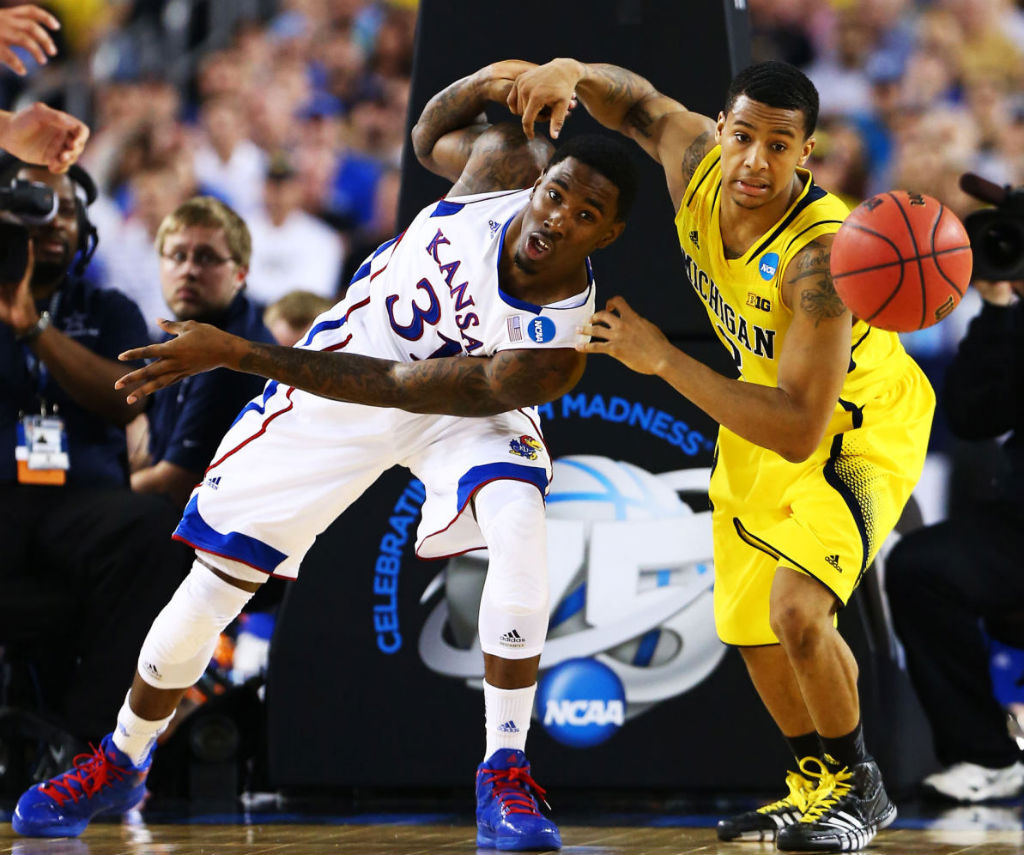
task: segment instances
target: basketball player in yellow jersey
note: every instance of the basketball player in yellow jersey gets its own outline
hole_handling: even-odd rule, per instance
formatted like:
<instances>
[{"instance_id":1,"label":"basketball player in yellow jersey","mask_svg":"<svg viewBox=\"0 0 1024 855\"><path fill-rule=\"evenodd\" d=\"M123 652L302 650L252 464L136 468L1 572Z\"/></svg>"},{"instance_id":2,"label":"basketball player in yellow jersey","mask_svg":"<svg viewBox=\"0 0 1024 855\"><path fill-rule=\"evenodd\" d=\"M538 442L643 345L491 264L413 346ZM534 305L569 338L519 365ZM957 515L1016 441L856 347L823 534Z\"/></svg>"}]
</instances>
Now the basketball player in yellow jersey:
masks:
<instances>
[{"instance_id":1,"label":"basketball player in yellow jersey","mask_svg":"<svg viewBox=\"0 0 1024 855\"><path fill-rule=\"evenodd\" d=\"M852 318L834 290L829 268L831 242L847 212L844 204L817 186L804 166L813 149L819 96L810 81L794 67L774 62L754 65L735 77L717 121L691 112L625 68L560 59L520 75L508 100L530 134L539 109L552 108L552 134L557 135L574 95L599 122L634 139L664 167L689 279L705 307L716 334L734 357L741 379L726 378L672 346L659 330L615 296L583 331L596 337L581 350L610 354L637 372L658 375L721 424L712 483L716 623L721 640L740 649L756 689L791 747L799 767L787 775L788 795L777 802L719 823L720 838L776 839L779 850L840 851L863 848L897 811L885 793L878 766L865 750L860 721L856 659L835 628L835 618L896 521L922 470L935 399L927 380L893 335Z\"/></svg>"}]
</instances>

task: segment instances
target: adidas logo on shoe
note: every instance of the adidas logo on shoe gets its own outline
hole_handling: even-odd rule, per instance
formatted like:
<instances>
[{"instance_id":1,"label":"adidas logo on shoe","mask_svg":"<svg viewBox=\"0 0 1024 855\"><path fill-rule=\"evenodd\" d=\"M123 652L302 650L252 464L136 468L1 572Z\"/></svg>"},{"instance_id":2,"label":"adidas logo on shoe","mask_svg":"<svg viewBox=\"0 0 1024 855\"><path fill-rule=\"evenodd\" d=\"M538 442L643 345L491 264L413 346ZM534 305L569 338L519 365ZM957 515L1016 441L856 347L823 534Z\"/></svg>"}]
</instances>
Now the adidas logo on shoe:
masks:
<instances>
[{"instance_id":1,"label":"adidas logo on shoe","mask_svg":"<svg viewBox=\"0 0 1024 855\"><path fill-rule=\"evenodd\" d=\"M520 648L525 646L525 639L520 635L516 629L512 629L511 631L501 636L500 643L504 646Z\"/></svg>"},{"instance_id":2,"label":"adidas logo on shoe","mask_svg":"<svg viewBox=\"0 0 1024 855\"><path fill-rule=\"evenodd\" d=\"M497 727L499 733L508 733L513 734L521 732L513 720L509 720Z\"/></svg>"}]
</instances>

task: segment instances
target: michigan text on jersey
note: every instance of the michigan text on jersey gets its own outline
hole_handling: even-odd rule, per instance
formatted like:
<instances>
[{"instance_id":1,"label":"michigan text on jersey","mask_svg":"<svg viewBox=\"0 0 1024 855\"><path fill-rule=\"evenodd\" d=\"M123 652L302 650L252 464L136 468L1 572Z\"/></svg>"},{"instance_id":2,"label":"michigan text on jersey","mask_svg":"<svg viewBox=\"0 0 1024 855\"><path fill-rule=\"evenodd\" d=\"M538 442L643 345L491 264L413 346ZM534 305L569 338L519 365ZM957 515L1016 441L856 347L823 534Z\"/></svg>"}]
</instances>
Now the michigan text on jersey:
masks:
<instances>
[{"instance_id":1,"label":"michigan text on jersey","mask_svg":"<svg viewBox=\"0 0 1024 855\"><path fill-rule=\"evenodd\" d=\"M776 331L748 322L723 297L712 278L700 268L689 254L683 251L688 278L700 297L725 327L717 327L723 334L727 332L730 338L754 355L774 360L774 342ZM751 328L753 332L753 345L750 336Z\"/></svg>"}]
</instances>

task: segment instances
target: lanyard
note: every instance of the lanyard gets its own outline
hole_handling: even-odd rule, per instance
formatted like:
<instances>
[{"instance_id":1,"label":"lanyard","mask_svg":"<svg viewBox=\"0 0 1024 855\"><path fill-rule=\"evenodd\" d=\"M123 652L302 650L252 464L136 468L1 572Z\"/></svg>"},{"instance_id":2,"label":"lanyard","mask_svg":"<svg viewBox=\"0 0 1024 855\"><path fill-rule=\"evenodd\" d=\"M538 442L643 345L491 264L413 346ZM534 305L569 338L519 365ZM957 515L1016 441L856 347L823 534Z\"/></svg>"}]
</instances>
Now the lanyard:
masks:
<instances>
[{"instance_id":1,"label":"lanyard","mask_svg":"<svg viewBox=\"0 0 1024 855\"><path fill-rule=\"evenodd\" d=\"M46 414L47 405L43 394L48 378L48 371L44 362L38 359L27 344L22 343L21 347L24 355L27 369L36 387L35 394L40 403L40 411L42 415ZM55 322L62 298L62 291L59 287L51 297L48 310L50 316Z\"/></svg>"}]
</instances>

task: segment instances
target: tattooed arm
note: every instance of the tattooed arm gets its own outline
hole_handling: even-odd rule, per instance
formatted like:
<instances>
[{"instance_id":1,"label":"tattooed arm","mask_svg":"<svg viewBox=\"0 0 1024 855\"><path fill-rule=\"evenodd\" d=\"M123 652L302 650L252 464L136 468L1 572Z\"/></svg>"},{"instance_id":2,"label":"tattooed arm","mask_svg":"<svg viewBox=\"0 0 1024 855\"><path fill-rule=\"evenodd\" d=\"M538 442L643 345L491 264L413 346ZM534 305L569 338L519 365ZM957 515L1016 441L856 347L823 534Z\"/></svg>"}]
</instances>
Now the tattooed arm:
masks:
<instances>
[{"instance_id":1,"label":"tattooed arm","mask_svg":"<svg viewBox=\"0 0 1024 855\"><path fill-rule=\"evenodd\" d=\"M552 150L551 144L544 140L528 140L515 123L489 125L482 109L490 101L504 104L516 75L535 66L524 61L510 60L492 64L452 84L436 95L428 102L411 134L413 149L420 163L428 169L452 181L455 185L449 195L461 195L507 189L517 189L531 185L543 169Z\"/></svg>"},{"instance_id":2,"label":"tattooed arm","mask_svg":"<svg viewBox=\"0 0 1024 855\"><path fill-rule=\"evenodd\" d=\"M584 64L573 59L563 58L524 72L515 79L508 98L510 109L521 115L525 133L532 138L534 120L542 109L550 109L552 135L557 137L574 93L592 116L602 124L631 138L664 167L670 194L677 209L696 166L715 143L715 122L710 118L687 110L683 105L658 91L643 77L618 66L603 64Z\"/></svg>"},{"instance_id":3,"label":"tattooed arm","mask_svg":"<svg viewBox=\"0 0 1024 855\"><path fill-rule=\"evenodd\" d=\"M597 337L579 348L585 352L610 354L636 372L658 375L720 424L753 443L772 450L793 463L807 459L819 445L837 403L851 355L851 316L836 294L829 271L829 258L832 236L815 240L796 255L787 268L783 285L785 305L794 306L793 317L780 351L777 385L773 387L726 378L673 346L656 326L634 312L620 296L610 300L605 311L596 313L590 324L583 327L583 334Z\"/></svg>"},{"instance_id":4,"label":"tattooed arm","mask_svg":"<svg viewBox=\"0 0 1024 855\"><path fill-rule=\"evenodd\" d=\"M405 363L354 354L305 350L247 341L211 326L192 321L176 322L160 321L164 330L178 336L164 343L138 348L119 355L121 360L156 359L151 363L120 378L114 388L130 390L129 403L193 374L221 367L262 376L322 397L373 406L397 408L411 412L469 416L487 416L550 401L570 390L582 376L586 357L568 348L503 351L489 358L448 357Z\"/></svg>"}]
</instances>

